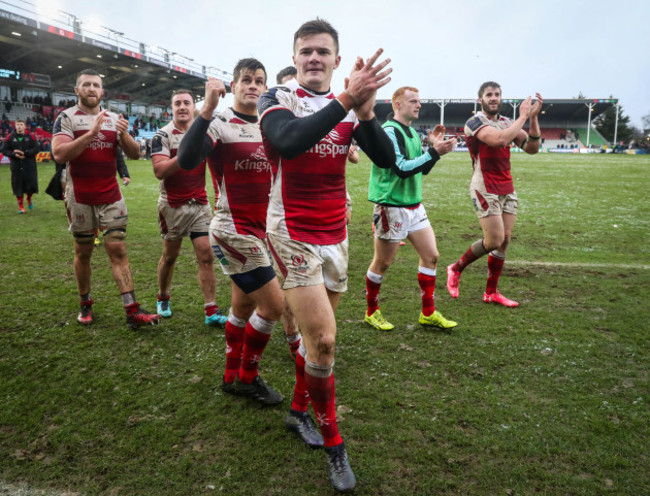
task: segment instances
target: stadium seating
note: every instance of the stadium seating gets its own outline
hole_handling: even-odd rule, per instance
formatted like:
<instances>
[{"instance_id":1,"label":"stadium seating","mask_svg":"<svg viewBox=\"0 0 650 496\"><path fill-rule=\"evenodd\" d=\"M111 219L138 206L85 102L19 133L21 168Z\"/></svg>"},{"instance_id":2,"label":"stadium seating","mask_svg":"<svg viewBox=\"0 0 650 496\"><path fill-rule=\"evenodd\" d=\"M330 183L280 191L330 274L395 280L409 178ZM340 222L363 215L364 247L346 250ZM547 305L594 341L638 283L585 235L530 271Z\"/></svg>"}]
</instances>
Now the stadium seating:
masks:
<instances>
[{"instance_id":1,"label":"stadium seating","mask_svg":"<svg viewBox=\"0 0 650 496\"><path fill-rule=\"evenodd\" d=\"M592 128L589 134L589 141L592 147L599 147L603 146L607 144L606 140L593 128ZM573 130L578 133L579 139L581 146L585 146L587 139L587 128L577 128Z\"/></svg>"},{"instance_id":2,"label":"stadium seating","mask_svg":"<svg viewBox=\"0 0 650 496\"><path fill-rule=\"evenodd\" d=\"M138 137L137 135L136 140L147 139L152 139L156 133L156 131L149 131L141 129L139 131Z\"/></svg>"},{"instance_id":3,"label":"stadium seating","mask_svg":"<svg viewBox=\"0 0 650 496\"><path fill-rule=\"evenodd\" d=\"M7 112L2 106L2 110L7 117L9 121L14 121L17 119L21 119L26 121L34 115L33 104L12 103L12 107L10 112Z\"/></svg>"}]
</instances>

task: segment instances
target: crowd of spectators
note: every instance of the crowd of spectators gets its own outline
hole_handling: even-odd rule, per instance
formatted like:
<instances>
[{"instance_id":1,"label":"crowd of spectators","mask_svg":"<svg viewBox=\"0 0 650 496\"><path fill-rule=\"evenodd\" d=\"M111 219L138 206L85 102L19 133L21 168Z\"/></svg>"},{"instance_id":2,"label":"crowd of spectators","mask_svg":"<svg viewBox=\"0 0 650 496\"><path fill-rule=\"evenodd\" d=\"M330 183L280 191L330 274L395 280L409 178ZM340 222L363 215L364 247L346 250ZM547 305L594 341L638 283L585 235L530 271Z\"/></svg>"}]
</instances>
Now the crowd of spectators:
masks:
<instances>
[{"instance_id":1,"label":"crowd of spectators","mask_svg":"<svg viewBox=\"0 0 650 496\"><path fill-rule=\"evenodd\" d=\"M25 117L26 124L29 131L33 132L36 128L40 128L49 133L53 132L52 131L55 116L53 110L51 97L47 96L29 96L27 95L22 97L22 103L26 105L31 105L32 114ZM13 130L10 123L7 113L10 113L15 104L14 102L10 101L8 97L5 97L4 104L4 110L0 126L0 136L5 137L9 135ZM47 107L48 111L45 110Z\"/></svg>"},{"instance_id":2,"label":"crowd of spectators","mask_svg":"<svg viewBox=\"0 0 650 496\"><path fill-rule=\"evenodd\" d=\"M157 131L160 127L160 120L152 114L148 119L146 117L134 116L136 118L133 122L131 135L135 137L139 135L139 130L153 131L153 132Z\"/></svg>"},{"instance_id":3,"label":"crowd of spectators","mask_svg":"<svg viewBox=\"0 0 650 496\"><path fill-rule=\"evenodd\" d=\"M58 106L64 108L68 108L73 106L77 104L77 100L73 99L67 99L69 100L61 99L59 102Z\"/></svg>"}]
</instances>

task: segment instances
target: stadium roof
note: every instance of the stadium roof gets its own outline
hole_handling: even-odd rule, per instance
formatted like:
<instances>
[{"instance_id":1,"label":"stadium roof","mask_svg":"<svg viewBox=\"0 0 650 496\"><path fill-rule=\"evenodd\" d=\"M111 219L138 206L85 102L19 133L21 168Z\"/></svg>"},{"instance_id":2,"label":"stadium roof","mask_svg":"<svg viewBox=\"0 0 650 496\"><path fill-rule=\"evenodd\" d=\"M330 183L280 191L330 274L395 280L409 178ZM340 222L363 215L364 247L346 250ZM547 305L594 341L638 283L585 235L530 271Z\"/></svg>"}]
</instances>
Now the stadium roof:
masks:
<instances>
[{"instance_id":1,"label":"stadium roof","mask_svg":"<svg viewBox=\"0 0 650 496\"><path fill-rule=\"evenodd\" d=\"M104 85L108 92L108 98L148 104L167 105L172 89L189 88L199 95L204 93L205 80L210 76L230 82L232 75L218 69L197 64L192 59L165 49L127 38L121 32L101 26L87 27L74 15L59 11L50 14L45 18L38 13L34 4L22 1L18 7L8 2L0 1L0 84L24 87L29 86L51 92L71 93L74 86L76 74L82 69L92 68L104 75Z\"/></svg>"},{"instance_id":2,"label":"stadium roof","mask_svg":"<svg viewBox=\"0 0 650 496\"><path fill-rule=\"evenodd\" d=\"M108 98L136 103L167 105L173 89L188 88L198 95L203 95L205 82L210 75L229 83L232 79L232 74L213 67L202 66L191 59L164 48L154 46L125 37L123 33L104 26L86 26L77 16L59 10L45 15L38 12L36 5L28 1L19 2L19 6L0 0L0 84L34 88L50 92L72 94L76 74L82 69L93 68L103 75ZM540 119L542 127L586 127L591 113L591 120L618 103L617 98L601 99L546 99ZM477 108L475 99L423 99L419 122L430 123L444 122L447 126L462 126ZM375 110L381 121L392 111L390 100L378 100ZM504 100L502 113L510 117L522 99Z\"/></svg>"},{"instance_id":3,"label":"stadium roof","mask_svg":"<svg viewBox=\"0 0 650 496\"><path fill-rule=\"evenodd\" d=\"M587 127L590 113L592 122L597 116L618 103L618 99L608 98L606 99L545 99L540 116L540 125L544 127ZM447 125L462 126L472 114L481 109L476 99L421 99L422 106L419 117L419 122L434 123L442 122ZM377 116L381 122L392 110L391 100L378 100L375 109ZM514 110L524 99L505 99L500 112L505 116L512 117Z\"/></svg>"}]
</instances>

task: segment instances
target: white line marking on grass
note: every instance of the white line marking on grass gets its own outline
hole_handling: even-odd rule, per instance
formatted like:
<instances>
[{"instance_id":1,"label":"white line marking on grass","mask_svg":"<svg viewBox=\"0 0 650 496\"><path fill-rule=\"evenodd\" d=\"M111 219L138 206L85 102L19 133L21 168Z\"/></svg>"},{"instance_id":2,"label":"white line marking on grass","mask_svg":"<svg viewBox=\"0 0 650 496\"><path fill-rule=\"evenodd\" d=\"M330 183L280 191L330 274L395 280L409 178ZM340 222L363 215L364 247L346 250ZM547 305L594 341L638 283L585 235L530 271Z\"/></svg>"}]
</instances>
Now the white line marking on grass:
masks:
<instances>
[{"instance_id":1,"label":"white line marking on grass","mask_svg":"<svg viewBox=\"0 0 650 496\"><path fill-rule=\"evenodd\" d=\"M66 491L61 492L57 491L49 490L34 489L27 486L7 484L0 482L0 495L5 496L78 496L82 493Z\"/></svg>"},{"instance_id":2,"label":"white line marking on grass","mask_svg":"<svg viewBox=\"0 0 650 496\"><path fill-rule=\"evenodd\" d=\"M506 264L521 265L543 266L556 267L601 268L639 269L643 269L647 270L650 269L650 265L640 264L626 264L604 263L590 263L568 262L550 262L536 261L514 260L508 260Z\"/></svg>"}]
</instances>

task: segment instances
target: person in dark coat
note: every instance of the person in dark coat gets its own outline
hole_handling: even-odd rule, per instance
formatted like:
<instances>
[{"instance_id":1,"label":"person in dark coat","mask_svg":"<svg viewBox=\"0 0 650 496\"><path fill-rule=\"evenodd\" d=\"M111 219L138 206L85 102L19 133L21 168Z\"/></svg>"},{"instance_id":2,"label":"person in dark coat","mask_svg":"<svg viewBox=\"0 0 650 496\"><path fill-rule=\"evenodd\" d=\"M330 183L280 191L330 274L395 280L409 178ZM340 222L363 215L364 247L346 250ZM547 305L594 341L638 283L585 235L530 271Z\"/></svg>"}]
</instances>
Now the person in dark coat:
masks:
<instances>
[{"instance_id":1,"label":"person in dark coat","mask_svg":"<svg viewBox=\"0 0 650 496\"><path fill-rule=\"evenodd\" d=\"M6 156L10 157L11 181L13 192L17 199L20 214L25 213L23 198L26 194L29 209L33 209L32 196L34 193L38 193L38 184L36 156L39 151L39 146L35 137L30 133L26 132L25 122L19 119L15 120L15 131L7 138L3 152Z\"/></svg>"}]
</instances>

